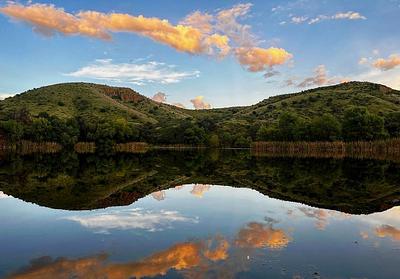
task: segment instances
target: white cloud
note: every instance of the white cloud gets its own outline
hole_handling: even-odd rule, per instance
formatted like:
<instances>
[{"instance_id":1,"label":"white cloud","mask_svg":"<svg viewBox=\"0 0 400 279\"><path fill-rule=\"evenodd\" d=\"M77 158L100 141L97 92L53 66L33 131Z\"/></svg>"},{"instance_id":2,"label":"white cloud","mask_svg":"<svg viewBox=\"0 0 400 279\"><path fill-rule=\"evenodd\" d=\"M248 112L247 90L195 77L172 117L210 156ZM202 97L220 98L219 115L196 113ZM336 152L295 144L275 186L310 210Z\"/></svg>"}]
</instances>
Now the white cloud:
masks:
<instances>
[{"instance_id":1,"label":"white cloud","mask_svg":"<svg viewBox=\"0 0 400 279\"><path fill-rule=\"evenodd\" d=\"M12 197L10 196L5 194L4 192L0 191L0 199L4 199Z\"/></svg>"},{"instance_id":2,"label":"white cloud","mask_svg":"<svg viewBox=\"0 0 400 279\"><path fill-rule=\"evenodd\" d=\"M292 16L291 14L291 18L290 22L294 24L299 24L303 23L314 24L329 20L366 20L367 18L358 12L350 11L346 12L339 12L333 15L319 15L315 17L311 18L306 16Z\"/></svg>"},{"instance_id":3,"label":"white cloud","mask_svg":"<svg viewBox=\"0 0 400 279\"><path fill-rule=\"evenodd\" d=\"M360 12L347 11L349 12L341 12L337 13L334 15L330 16L324 15L320 15L316 17L309 20L308 23L309 24L314 24L318 23L322 21L329 20L366 20L367 18L359 13Z\"/></svg>"},{"instance_id":4,"label":"white cloud","mask_svg":"<svg viewBox=\"0 0 400 279\"><path fill-rule=\"evenodd\" d=\"M199 76L200 72L198 71L187 72L177 71L175 66L153 61L141 64L131 63L115 63L110 59L99 59L92 63L74 72L65 74L68 76L93 79L124 83L131 83L139 85L143 85L147 83L155 83L168 84L181 82L183 80L189 78L194 78Z\"/></svg>"},{"instance_id":5,"label":"white cloud","mask_svg":"<svg viewBox=\"0 0 400 279\"><path fill-rule=\"evenodd\" d=\"M16 94L1 93L0 94L0 100L3 100L9 97L11 97L15 95Z\"/></svg>"},{"instance_id":6,"label":"white cloud","mask_svg":"<svg viewBox=\"0 0 400 279\"><path fill-rule=\"evenodd\" d=\"M296 85L299 87L303 87L320 86L327 85L348 81L347 79L340 77L330 77L325 65L318 65L314 70L314 74L311 76L305 78Z\"/></svg>"},{"instance_id":7,"label":"white cloud","mask_svg":"<svg viewBox=\"0 0 400 279\"><path fill-rule=\"evenodd\" d=\"M365 81L372 82L382 84L390 87L394 89L400 90L400 67L389 71L383 71L379 69L372 68L360 74L356 75L351 79L353 80Z\"/></svg>"},{"instance_id":8,"label":"white cloud","mask_svg":"<svg viewBox=\"0 0 400 279\"><path fill-rule=\"evenodd\" d=\"M152 211L148 211L138 208L133 209L119 210L115 210L104 213L96 213L84 216L74 216L66 217L65 219L79 223L81 225L98 233L107 233L112 230L127 230L140 229L148 231L160 231L171 226L172 223L181 222L189 222L198 223L198 218L191 218L183 216L178 211L168 211L162 210L158 212Z\"/></svg>"}]
</instances>

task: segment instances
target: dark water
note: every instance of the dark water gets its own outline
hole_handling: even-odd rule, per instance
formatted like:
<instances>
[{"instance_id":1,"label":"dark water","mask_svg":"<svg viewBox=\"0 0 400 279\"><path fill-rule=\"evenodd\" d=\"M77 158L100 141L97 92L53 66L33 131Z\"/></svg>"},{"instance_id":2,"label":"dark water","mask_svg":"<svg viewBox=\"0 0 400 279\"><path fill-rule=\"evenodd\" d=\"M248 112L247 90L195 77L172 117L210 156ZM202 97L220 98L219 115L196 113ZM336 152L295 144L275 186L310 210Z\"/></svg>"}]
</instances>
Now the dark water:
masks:
<instances>
[{"instance_id":1,"label":"dark water","mask_svg":"<svg viewBox=\"0 0 400 279\"><path fill-rule=\"evenodd\" d=\"M163 152L103 157L70 153L21 157L8 155L0 159L0 277L21 278L132 278L139 277L200 278L400 278L400 163L366 160L254 158L247 151L229 152L208 151L204 152Z\"/></svg>"}]
</instances>

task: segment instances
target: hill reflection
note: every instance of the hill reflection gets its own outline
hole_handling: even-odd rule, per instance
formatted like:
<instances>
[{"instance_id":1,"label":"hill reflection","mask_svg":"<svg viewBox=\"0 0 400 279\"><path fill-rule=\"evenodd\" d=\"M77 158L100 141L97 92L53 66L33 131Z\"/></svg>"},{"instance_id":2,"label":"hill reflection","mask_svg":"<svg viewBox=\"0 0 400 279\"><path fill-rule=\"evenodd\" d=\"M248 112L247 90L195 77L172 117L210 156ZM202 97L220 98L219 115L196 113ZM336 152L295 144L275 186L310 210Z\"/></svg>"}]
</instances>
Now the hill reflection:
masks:
<instances>
[{"instance_id":1,"label":"hill reflection","mask_svg":"<svg viewBox=\"0 0 400 279\"><path fill-rule=\"evenodd\" d=\"M33 155L22 157L7 155L0 163L0 191L8 195L51 208L75 210L103 208L113 206L128 205L145 196L152 194L155 199L160 200L167 198L163 190L186 184L195 184L191 193L200 198L209 190L210 185L222 185L251 188L271 197L285 200L294 201L322 208L333 209L349 213L370 213L384 210L400 204L400 163L370 160L342 159L270 158L252 157L248 151L210 151L189 151L183 152L165 151L149 152L145 154L135 154L104 157L93 155L79 155L75 153L66 153L47 155Z\"/></svg>"}]
</instances>

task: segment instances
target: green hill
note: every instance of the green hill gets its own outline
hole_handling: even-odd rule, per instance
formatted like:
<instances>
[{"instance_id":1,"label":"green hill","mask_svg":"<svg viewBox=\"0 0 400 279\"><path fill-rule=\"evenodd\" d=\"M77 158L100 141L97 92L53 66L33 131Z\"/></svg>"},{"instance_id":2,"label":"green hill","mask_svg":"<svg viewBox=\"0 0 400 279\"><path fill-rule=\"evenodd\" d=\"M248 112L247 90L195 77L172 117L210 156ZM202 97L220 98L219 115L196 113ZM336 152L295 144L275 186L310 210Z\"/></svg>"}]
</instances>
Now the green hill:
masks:
<instances>
[{"instance_id":1,"label":"green hill","mask_svg":"<svg viewBox=\"0 0 400 279\"><path fill-rule=\"evenodd\" d=\"M60 141L64 144L70 144L79 140L100 142L110 140L119 142L132 141L143 141L159 144L204 144L230 146L248 146L251 141L260 140L328 140L349 139L353 140L364 139L368 140L400 135L400 103L400 92L382 85L364 82L350 82L333 86L323 87L292 94L274 96L251 106L203 110L190 110L155 102L131 89L86 83L69 83L52 85L30 90L0 102L0 135L8 141L26 139L36 141Z\"/></svg>"}]
</instances>

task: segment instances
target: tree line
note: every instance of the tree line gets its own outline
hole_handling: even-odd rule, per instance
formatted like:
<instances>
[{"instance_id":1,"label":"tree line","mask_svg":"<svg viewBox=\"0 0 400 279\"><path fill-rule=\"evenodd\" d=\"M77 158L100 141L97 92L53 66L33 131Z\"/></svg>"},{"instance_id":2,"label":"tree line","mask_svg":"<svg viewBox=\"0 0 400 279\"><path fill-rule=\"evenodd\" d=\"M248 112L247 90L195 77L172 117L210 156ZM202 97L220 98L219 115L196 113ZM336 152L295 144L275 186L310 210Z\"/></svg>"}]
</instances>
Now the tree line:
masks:
<instances>
[{"instance_id":1,"label":"tree line","mask_svg":"<svg viewBox=\"0 0 400 279\"><path fill-rule=\"evenodd\" d=\"M240 123L234 123L230 125L220 124L210 117L189 118L178 120L167 120L163 123L149 124L140 124L129 121L125 118L107 119L89 114L83 114L71 119L61 119L43 112L34 117L25 109L21 109L13 113L8 119L0 121L0 137L11 143L27 140L38 142L50 141L59 143L64 146L71 146L78 142L94 142L98 145L111 145L117 143L141 141L153 144L175 144L200 145L216 147L247 147L254 141L354 141L363 140L370 141L388 138L400 137L400 112L395 112L380 116L369 112L365 107L354 107L345 111L343 118L337 118L331 114L326 114L311 119L305 118L291 112L285 112L281 114L275 123L264 124L256 119L244 125Z\"/></svg>"}]
</instances>

